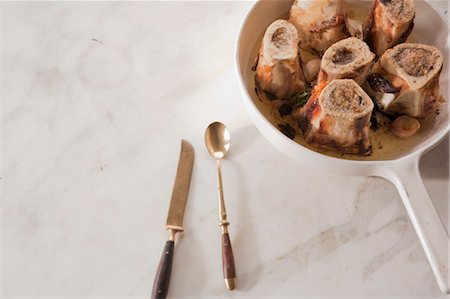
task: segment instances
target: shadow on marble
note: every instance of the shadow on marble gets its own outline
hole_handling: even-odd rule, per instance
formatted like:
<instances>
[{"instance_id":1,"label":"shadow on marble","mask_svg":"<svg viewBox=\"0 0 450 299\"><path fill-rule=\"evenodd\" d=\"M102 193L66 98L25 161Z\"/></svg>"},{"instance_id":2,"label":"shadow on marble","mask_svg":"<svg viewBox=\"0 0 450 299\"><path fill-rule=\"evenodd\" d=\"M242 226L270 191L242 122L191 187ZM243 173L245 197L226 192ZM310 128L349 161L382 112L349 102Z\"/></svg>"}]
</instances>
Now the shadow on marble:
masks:
<instances>
[{"instance_id":1,"label":"shadow on marble","mask_svg":"<svg viewBox=\"0 0 450 299\"><path fill-rule=\"evenodd\" d=\"M179 234L179 238L177 240L175 248L173 264L174 269L172 272L171 283L172 287L169 290L169 296L173 298L188 296L196 297L195 295L204 291L205 287L204 281L206 280L205 274L209 272L206 267L205 258L206 252L202 248L200 241L195 238L191 233L189 237L184 234Z\"/></svg>"},{"instance_id":2,"label":"shadow on marble","mask_svg":"<svg viewBox=\"0 0 450 299\"><path fill-rule=\"evenodd\" d=\"M232 236L232 241L236 267L237 281L238 282L237 289L240 291L250 291L258 282L260 273L259 268L261 264L261 259L258 246L257 235L254 225L248 225L245 222L238 230L234 230L236 235ZM231 159L229 161L229 166L235 175L235 180L234 184L242 186L239 190L236 200L238 203L235 217L239 219L256 219L250 216L251 212L247 198L245 187L247 185L245 176L238 163L237 163ZM245 127L244 131L234 135L241 136L253 135L246 132L252 127ZM246 149L240 148L235 152L238 152ZM246 144L242 140L236 143Z\"/></svg>"},{"instance_id":3,"label":"shadow on marble","mask_svg":"<svg viewBox=\"0 0 450 299\"><path fill-rule=\"evenodd\" d=\"M423 156L420 165L420 169L424 183L431 198L442 220L447 227L447 231L449 228L449 203L450 193L449 170L449 144L450 140L448 135L440 144Z\"/></svg>"},{"instance_id":4,"label":"shadow on marble","mask_svg":"<svg viewBox=\"0 0 450 299\"><path fill-rule=\"evenodd\" d=\"M449 135L439 144L434 148L428 152L424 155L421 161L420 167L421 173L424 179L433 178L445 180L449 180L449 148L450 140Z\"/></svg>"},{"instance_id":5,"label":"shadow on marble","mask_svg":"<svg viewBox=\"0 0 450 299\"><path fill-rule=\"evenodd\" d=\"M398 255L412 246L416 241L415 235L408 222L407 216L403 214L395 217L375 228L370 228L371 223L373 223L392 202L391 198L383 196L371 196L371 194L377 194L379 187L383 185L383 180L376 178L367 178L367 180L359 187L356 200L354 204L354 212L347 222L340 225L331 227L323 231L291 249L284 254L276 258L273 262L278 264L295 262L298 271L304 271L313 264L337 251L341 247L352 242L361 242L368 239L375 239L382 235L391 234L398 235L394 242L384 251L379 252L368 263L364 265L362 276L363 280L367 280L380 268ZM282 277L281 280L288 279L288 277Z\"/></svg>"},{"instance_id":6,"label":"shadow on marble","mask_svg":"<svg viewBox=\"0 0 450 299\"><path fill-rule=\"evenodd\" d=\"M255 140L259 136L261 136L258 130L253 126L247 126L234 131L230 131L231 137L231 145L229 153L227 158L231 158L237 157L244 154L250 147L250 146Z\"/></svg>"}]
</instances>

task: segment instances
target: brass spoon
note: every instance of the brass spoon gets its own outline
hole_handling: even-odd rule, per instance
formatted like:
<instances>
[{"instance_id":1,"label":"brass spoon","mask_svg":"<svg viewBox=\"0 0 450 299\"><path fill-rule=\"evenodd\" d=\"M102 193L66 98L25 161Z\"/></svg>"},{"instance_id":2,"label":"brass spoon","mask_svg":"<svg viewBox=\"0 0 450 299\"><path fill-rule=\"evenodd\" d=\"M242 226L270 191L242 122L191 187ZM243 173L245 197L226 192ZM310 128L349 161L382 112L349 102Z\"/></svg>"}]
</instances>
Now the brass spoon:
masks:
<instances>
[{"instance_id":1,"label":"brass spoon","mask_svg":"<svg viewBox=\"0 0 450 299\"><path fill-rule=\"evenodd\" d=\"M222 253L223 273L226 286L230 290L234 290L236 283L236 278L234 260L231 244L228 232L228 228L229 223L227 220L222 184L221 163L221 159L225 157L230 147L230 135L225 125L219 122L213 122L206 128L204 139L209 154L215 158L217 162L217 177L219 201L220 222L219 226L221 227L222 235Z\"/></svg>"}]
</instances>

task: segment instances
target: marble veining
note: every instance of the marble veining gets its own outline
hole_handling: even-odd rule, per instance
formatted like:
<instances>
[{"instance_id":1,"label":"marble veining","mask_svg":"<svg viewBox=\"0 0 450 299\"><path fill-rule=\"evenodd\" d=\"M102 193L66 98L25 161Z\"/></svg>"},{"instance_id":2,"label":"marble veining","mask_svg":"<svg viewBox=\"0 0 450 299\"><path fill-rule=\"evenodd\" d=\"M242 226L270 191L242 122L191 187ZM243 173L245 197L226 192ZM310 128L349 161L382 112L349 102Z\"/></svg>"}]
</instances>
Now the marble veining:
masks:
<instances>
[{"instance_id":1,"label":"marble veining","mask_svg":"<svg viewBox=\"0 0 450 299\"><path fill-rule=\"evenodd\" d=\"M240 100L233 63L234 45L241 22L253 2L237 1L153 2L2 2L2 198L2 298L149 298L156 269L167 234L164 225L175 173L181 138L191 141L196 151L196 158L184 223L185 231L177 240L169 298L250 298L311 297L447 298L439 291L428 263L394 186L379 178L346 177L314 172L280 153L259 134L247 115ZM231 151L223 163L223 178L238 277L238 289L232 293L225 290L221 270L219 217L215 180L215 164L204 148L203 131L215 119L226 123L232 135ZM448 139L424 156L421 166L423 177L441 217L449 223ZM436 1L445 12L448 1Z\"/></svg>"}]
</instances>

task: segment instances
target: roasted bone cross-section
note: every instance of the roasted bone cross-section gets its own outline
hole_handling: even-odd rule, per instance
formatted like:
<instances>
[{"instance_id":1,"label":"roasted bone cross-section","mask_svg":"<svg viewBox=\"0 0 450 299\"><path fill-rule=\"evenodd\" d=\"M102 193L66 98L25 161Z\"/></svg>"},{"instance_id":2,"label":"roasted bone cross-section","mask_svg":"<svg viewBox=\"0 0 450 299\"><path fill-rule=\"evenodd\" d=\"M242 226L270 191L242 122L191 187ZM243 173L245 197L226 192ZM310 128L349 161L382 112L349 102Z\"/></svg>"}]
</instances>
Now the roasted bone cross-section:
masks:
<instances>
[{"instance_id":1,"label":"roasted bone cross-section","mask_svg":"<svg viewBox=\"0 0 450 299\"><path fill-rule=\"evenodd\" d=\"M345 0L296 0L291 8L289 16L289 21L295 25L299 33L301 47L318 52L321 55L334 43L349 36L346 26L346 4Z\"/></svg>"},{"instance_id":2,"label":"roasted bone cross-section","mask_svg":"<svg viewBox=\"0 0 450 299\"><path fill-rule=\"evenodd\" d=\"M371 151L370 141L368 135L373 105L372 100L354 80L348 79L332 80L329 84L320 84L316 86L307 104L299 111L299 124L304 134L305 141L321 148L334 150L340 153L345 153L363 155L368 155Z\"/></svg>"},{"instance_id":3,"label":"roasted bone cross-section","mask_svg":"<svg viewBox=\"0 0 450 299\"><path fill-rule=\"evenodd\" d=\"M400 43L405 42L412 30L414 25L415 11L415 5L414 0L373 0L372 8L364 25L363 33L365 41L366 41L377 56L381 56L386 50Z\"/></svg>"},{"instance_id":4,"label":"roasted bone cross-section","mask_svg":"<svg viewBox=\"0 0 450 299\"><path fill-rule=\"evenodd\" d=\"M370 50L367 44L358 38L350 37L333 44L324 54L322 58L318 81L321 82L329 82L335 79L352 79L361 85L366 79L368 73L372 65L372 62L375 56Z\"/></svg>"},{"instance_id":5,"label":"roasted bone cross-section","mask_svg":"<svg viewBox=\"0 0 450 299\"><path fill-rule=\"evenodd\" d=\"M298 34L295 26L285 20L276 20L268 27L264 35L259 53L256 71L256 81L258 88L277 98L283 99L288 98L294 94L305 90L305 82L298 55Z\"/></svg>"},{"instance_id":6,"label":"roasted bone cross-section","mask_svg":"<svg viewBox=\"0 0 450 299\"><path fill-rule=\"evenodd\" d=\"M373 68L371 77L378 76L389 82L396 89L392 90L378 87L368 80L372 95L375 99L379 108L384 111L391 114L403 114L415 117L420 117L425 115L427 100L439 97L439 78L443 63L443 55L436 47L420 44L408 43L404 43L386 51Z\"/></svg>"}]
</instances>

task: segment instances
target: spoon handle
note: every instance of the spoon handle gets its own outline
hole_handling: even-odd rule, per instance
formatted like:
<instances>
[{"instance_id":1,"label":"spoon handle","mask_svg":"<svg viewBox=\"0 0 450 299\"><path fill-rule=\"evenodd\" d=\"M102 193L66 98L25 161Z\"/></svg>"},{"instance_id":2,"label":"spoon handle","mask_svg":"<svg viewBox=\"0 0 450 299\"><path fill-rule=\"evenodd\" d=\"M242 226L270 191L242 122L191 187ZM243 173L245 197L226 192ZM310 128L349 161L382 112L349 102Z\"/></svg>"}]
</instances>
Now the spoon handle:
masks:
<instances>
[{"instance_id":1,"label":"spoon handle","mask_svg":"<svg viewBox=\"0 0 450 299\"><path fill-rule=\"evenodd\" d=\"M226 285L229 290L233 290L235 287L236 281L236 277L234 259L233 255L232 248L228 232L222 234L222 254L223 274L225 282Z\"/></svg>"},{"instance_id":2,"label":"spoon handle","mask_svg":"<svg viewBox=\"0 0 450 299\"><path fill-rule=\"evenodd\" d=\"M217 158L217 173L218 191L219 199L220 225L222 232L222 258L223 274L226 286L229 290L233 290L235 288L236 280L234 258L231 244L228 232L228 227L229 223L227 220L227 215L225 205L223 190L222 182L221 165L221 160Z\"/></svg>"}]
</instances>

